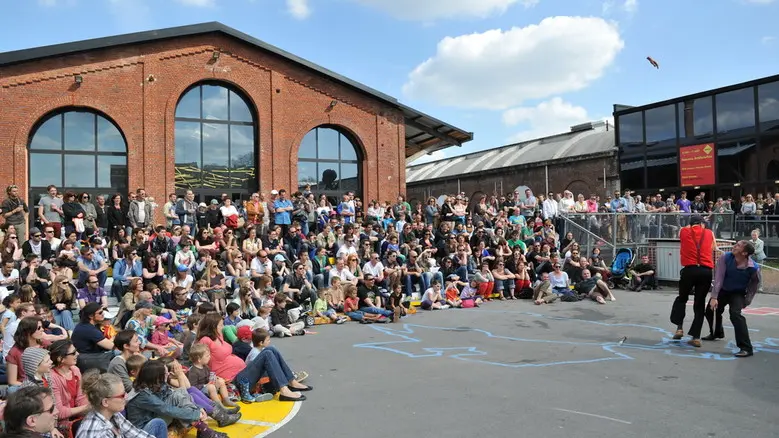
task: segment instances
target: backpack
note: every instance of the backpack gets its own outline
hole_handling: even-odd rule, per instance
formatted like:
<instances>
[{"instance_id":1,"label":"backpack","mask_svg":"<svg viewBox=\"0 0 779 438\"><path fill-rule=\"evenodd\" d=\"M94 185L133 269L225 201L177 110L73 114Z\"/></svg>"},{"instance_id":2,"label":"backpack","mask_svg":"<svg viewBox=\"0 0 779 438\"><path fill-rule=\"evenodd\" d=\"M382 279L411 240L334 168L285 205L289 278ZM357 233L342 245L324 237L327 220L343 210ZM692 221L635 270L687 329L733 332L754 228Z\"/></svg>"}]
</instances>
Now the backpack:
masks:
<instances>
[{"instance_id":1,"label":"backpack","mask_svg":"<svg viewBox=\"0 0 779 438\"><path fill-rule=\"evenodd\" d=\"M225 217L225 222L224 222L227 227L233 229L238 228L238 215L233 215Z\"/></svg>"}]
</instances>

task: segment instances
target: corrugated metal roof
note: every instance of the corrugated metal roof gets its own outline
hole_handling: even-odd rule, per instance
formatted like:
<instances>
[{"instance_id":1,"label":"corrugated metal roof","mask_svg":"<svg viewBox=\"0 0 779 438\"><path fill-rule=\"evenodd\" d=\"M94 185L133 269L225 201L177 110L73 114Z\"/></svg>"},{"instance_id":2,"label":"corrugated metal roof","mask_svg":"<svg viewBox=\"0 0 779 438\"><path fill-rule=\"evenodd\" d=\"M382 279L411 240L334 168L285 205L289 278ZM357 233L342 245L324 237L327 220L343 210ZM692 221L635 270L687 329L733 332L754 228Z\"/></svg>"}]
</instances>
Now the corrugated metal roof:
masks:
<instances>
[{"instance_id":1,"label":"corrugated metal roof","mask_svg":"<svg viewBox=\"0 0 779 438\"><path fill-rule=\"evenodd\" d=\"M406 174L407 184L459 175L464 175L479 172L486 169L494 169L525 165L599 153L617 151L613 130L606 130L602 126L587 130L566 133L504 146L475 153L445 159L419 165L407 167Z\"/></svg>"}]
</instances>

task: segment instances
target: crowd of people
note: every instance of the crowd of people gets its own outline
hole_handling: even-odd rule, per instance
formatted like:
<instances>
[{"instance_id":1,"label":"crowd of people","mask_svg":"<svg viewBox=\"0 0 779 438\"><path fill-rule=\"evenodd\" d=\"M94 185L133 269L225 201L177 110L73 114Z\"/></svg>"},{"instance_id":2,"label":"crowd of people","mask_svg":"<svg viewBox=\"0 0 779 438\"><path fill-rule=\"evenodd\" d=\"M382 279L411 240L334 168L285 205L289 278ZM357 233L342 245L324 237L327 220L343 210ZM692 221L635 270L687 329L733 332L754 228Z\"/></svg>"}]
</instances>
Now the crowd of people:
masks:
<instances>
[{"instance_id":1,"label":"crowd of people","mask_svg":"<svg viewBox=\"0 0 779 438\"><path fill-rule=\"evenodd\" d=\"M179 199L175 193L160 207L141 188L128 195L97 196L93 204L89 194L60 193L53 185L35 207L38 217L24 240L26 220L10 219L30 210L12 185L2 206L6 220L0 230L3 355L7 385L6 426L9 431L31 430L56 436L93 436L162 437L170 426L196 428L200 437L226 436L208 427L207 417L224 427L240 419L240 402L263 402L277 394L280 401L299 402L312 387L303 383L307 373L291 371L278 349L270 345L271 337L301 337L312 324L356 322L364 324L397 322L414 312L476 307L493 300L529 299L536 305L586 299L602 304L615 300L610 262L602 259L598 247L588 253L565 228L559 212L579 212L580 205L569 192L546 198L528 192L472 201L461 194L447 197L440 206L434 198L412 207L401 195L393 202L363 202L350 191L337 200L315 195L308 186L290 195L281 188L234 204L229 196L197 204L192 190ZM628 268L631 290L656 288L655 268L645 255ZM621 196L608 202L618 211L624 205L636 206ZM118 301L118 312L107 319L109 295ZM38 415L33 422L20 419Z\"/></svg>"}]
</instances>

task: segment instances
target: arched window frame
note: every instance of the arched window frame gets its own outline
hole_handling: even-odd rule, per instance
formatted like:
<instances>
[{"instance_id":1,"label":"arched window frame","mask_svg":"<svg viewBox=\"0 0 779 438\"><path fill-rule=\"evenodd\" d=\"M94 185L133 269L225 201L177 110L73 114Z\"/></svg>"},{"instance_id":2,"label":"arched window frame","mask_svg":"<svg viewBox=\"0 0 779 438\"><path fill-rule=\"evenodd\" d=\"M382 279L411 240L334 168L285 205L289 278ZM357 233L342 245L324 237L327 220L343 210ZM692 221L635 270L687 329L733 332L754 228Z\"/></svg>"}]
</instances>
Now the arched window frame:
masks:
<instances>
[{"instance_id":1,"label":"arched window frame","mask_svg":"<svg viewBox=\"0 0 779 438\"><path fill-rule=\"evenodd\" d=\"M300 172L302 163L308 163L316 166L317 184L312 184L312 189L317 195L324 194L333 200L340 201L340 196L348 191L354 192L356 196L361 197L362 188L362 166L364 159L363 153L359 144L351 133L337 125L330 125L327 124L314 127L304 136L304 140L312 132L316 132L316 153L314 158L300 156L303 149L302 142L299 149L297 157L298 163L298 179L299 189L303 189ZM339 134L339 149L337 158L325 158L321 157L319 136L322 129L333 130ZM338 187L331 189L325 189L317 187L318 183L322 176L322 172L318 168L323 164L328 164L337 165L338 169ZM356 166L356 178L354 186L344 186L341 178L343 174L342 169L342 164L352 165ZM353 149L355 159L343 158L343 139L347 140Z\"/></svg>"},{"instance_id":2,"label":"arched window frame","mask_svg":"<svg viewBox=\"0 0 779 438\"><path fill-rule=\"evenodd\" d=\"M200 183L191 185L179 183L179 169L176 169L176 190L181 191L190 189L205 195L213 195L218 192L240 191L246 193L257 192L258 186L259 122L259 117L254 103L244 91L227 82L219 81L202 81L191 85L179 97L174 114L174 123L177 127L179 122L199 124L199 142L200 154L198 163L199 169L197 179ZM227 180L229 184L225 186L209 186L204 181L206 149L204 145L204 127L208 124L227 126ZM236 183L233 177L234 173L232 151L233 143L232 139L233 133L232 127L242 127L251 127L252 135L252 155L250 172L240 183ZM203 104L204 100L203 91L205 86L221 87L227 90L227 119L206 118L203 112ZM199 117L179 116L179 107L184 99L196 89L199 94ZM251 116L252 121L233 120L232 116L234 95L242 101ZM174 166L178 166L179 154L175 154ZM176 140L174 133L174 145Z\"/></svg>"},{"instance_id":3,"label":"arched window frame","mask_svg":"<svg viewBox=\"0 0 779 438\"><path fill-rule=\"evenodd\" d=\"M28 141L28 179L31 192L52 184L56 186L61 190L70 190L95 194L114 192L118 190L127 192L128 184L127 168L128 164L127 141L122 129L108 116L94 109L81 107L65 107L49 113L42 117L31 129ZM89 150L66 149L67 134L66 118L68 114L85 114L93 117L93 134L94 148ZM67 174L67 157L80 157L94 157L94 183L90 185L80 184L69 184ZM57 179L50 177L46 184L33 184L33 174L40 171L34 168L35 156L60 156L60 173ZM41 128L55 118L59 118L59 138L60 148L36 148L34 142ZM109 184L101 185L100 181L101 157L118 157L123 158L124 174L119 177L121 181L110 179ZM121 138L123 145L123 151L109 150L101 150L100 143L101 138L100 128L102 120L114 128ZM83 166L79 170L85 170Z\"/></svg>"}]
</instances>

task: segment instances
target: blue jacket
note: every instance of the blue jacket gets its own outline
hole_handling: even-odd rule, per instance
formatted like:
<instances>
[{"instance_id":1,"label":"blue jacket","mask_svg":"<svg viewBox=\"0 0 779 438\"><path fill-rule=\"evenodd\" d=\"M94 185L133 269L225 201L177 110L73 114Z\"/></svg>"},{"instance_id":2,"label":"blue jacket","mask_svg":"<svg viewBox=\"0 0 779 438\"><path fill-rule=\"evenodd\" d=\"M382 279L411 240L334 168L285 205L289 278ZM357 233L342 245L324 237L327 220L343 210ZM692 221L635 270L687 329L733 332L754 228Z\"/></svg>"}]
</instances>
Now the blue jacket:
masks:
<instances>
[{"instance_id":1,"label":"blue jacket","mask_svg":"<svg viewBox=\"0 0 779 438\"><path fill-rule=\"evenodd\" d=\"M114 263L112 278L113 276L114 281L120 281L123 285L127 283L126 277L142 277L142 264L140 260L137 260L132 266L128 266L128 265L125 259L119 259Z\"/></svg>"},{"instance_id":2,"label":"blue jacket","mask_svg":"<svg viewBox=\"0 0 779 438\"><path fill-rule=\"evenodd\" d=\"M173 391L166 385L157 393L153 393L148 389L144 389L140 391L127 403L126 410L126 418L137 427L141 428L145 427L148 422L155 418L162 418L169 425L174 420L179 420L186 425L200 420L200 409L194 405L186 407L176 407L164 401L163 398Z\"/></svg>"}]
</instances>

